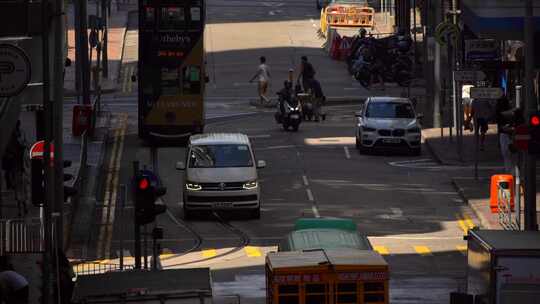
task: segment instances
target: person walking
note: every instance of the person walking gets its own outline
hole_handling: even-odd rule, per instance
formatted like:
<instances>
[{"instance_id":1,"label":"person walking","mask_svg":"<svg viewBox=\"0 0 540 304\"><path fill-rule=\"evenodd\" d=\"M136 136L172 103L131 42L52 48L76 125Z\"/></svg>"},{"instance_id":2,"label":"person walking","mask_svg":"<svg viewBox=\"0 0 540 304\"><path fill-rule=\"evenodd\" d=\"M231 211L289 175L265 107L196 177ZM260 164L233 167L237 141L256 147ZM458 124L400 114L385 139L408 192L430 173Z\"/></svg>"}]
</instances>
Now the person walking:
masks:
<instances>
[{"instance_id":1,"label":"person walking","mask_svg":"<svg viewBox=\"0 0 540 304\"><path fill-rule=\"evenodd\" d=\"M323 92L319 81L314 78L311 81L310 86L310 90L312 95L313 105L313 109L315 122L318 122L322 115L321 110L322 105L325 100L325 97Z\"/></svg>"},{"instance_id":2,"label":"person walking","mask_svg":"<svg viewBox=\"0 0 540 304\"><path fill-rule=\"evenodd\" d=\"M512 142L511 136L512 130L511 121L508 121L503 113L511 109L509 101L506 96L503 96L497 100L495 112L496 117L497 129L501 154L503 158L506 173L512 174L512 157L511 152L509 147Z\"/></svg>"},{"instance_id":3,"label":"person walking","mask_svg":"<svg viewBox=\"0 0 540 304\"><path fill-rule=\"evenodd\" d=\"M255 75L251 78L249 82L252 83L256 79L258 79L258 93L261 104L269 103L270 99L266 96L271 79L270 72L268 65L266 64L266 60L265 56L260 56L260 64Z\"/></svg>"},{"instance_id":4,"label":"person walking","mask_svg":"<svg viewBox=\"0 0 540 304\"><path fill-rule=\"evenodd\" d=\"M29 298L29 285L27 279L23 276L16 272L11 270L10 270L0 272L0 299L6 303L13 304L28 304Z\"/></svg>"},{"instance_id":5,"label":"person walking","mask_svg":"<svg viewBox=\"0 0 540 304\"><path fill-rule=\"evenodd\" d=\"M492 117L493 111L491 105L488 100L484 99L473 99L471 106L471 119L466 123L470 123L472 118L474 121L475 134L480 134L480 151L484 151L484 146L486 134L488 130L488 120Z\"/></svg>"},{"instance_id":6,"label":"person walking","mask_svg":"<svg viewBox=\"0 0 540 304\"><path fill-rule=\"evenodd\" d=\"M307 56L302 56L301 58L300 73L298 74L297 83L300 83L300 78L302 78L302 85L304 92L308 92L310 87L310 85L315 76L316 72L313 66L308 60Z\"/></svg>"}]
</instances>

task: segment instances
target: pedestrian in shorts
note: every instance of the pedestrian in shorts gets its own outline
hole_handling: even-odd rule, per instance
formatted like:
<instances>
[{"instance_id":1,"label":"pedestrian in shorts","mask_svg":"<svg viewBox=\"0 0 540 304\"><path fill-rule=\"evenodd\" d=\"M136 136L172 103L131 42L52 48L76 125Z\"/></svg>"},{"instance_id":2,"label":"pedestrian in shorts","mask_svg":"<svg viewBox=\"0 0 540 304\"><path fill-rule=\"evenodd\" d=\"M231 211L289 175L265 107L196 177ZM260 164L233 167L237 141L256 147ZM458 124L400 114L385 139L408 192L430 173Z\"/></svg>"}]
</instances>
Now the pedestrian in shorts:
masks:
<instances>
[{"instance_id":1,"label":"pedestrian in shorts","mask_svg":"<svg viewBox=\"0 0 540 304\"><path fill-rule=\"evenodd\" d=\"M268 103L270 100L266 95L269 87L271 78L269 68L266 63L266 59L264 56L260 56L260 64L255 75L251 79L249 82L252 83L256 78L258 81L258 93L261 104Z\"/></svg>"}]
</instances>

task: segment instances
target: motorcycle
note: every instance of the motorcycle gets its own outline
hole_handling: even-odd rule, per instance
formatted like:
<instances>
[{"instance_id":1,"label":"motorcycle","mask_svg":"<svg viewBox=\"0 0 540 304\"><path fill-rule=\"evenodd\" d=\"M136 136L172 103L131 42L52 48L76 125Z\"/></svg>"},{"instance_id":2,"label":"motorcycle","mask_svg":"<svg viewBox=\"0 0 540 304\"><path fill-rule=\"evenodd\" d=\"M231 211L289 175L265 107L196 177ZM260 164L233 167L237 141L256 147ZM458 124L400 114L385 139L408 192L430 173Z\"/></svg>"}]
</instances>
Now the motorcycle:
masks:
<instances>
[{"instance_id":1,"label":"motorcycle","mask_svg":"<svg viewBox=\"0 0 540 304\"><path fill-rule=\"evenodd\" d=\"M278 124L282 124L284 130L288 131L290 127L294 131L298 131L302 118L301 107L297 99L290 96L285 96L284 97L282 93L278 93L279 103L279 107L278 111L275 116L276 121Z\"/></svg>"}]
</instances>

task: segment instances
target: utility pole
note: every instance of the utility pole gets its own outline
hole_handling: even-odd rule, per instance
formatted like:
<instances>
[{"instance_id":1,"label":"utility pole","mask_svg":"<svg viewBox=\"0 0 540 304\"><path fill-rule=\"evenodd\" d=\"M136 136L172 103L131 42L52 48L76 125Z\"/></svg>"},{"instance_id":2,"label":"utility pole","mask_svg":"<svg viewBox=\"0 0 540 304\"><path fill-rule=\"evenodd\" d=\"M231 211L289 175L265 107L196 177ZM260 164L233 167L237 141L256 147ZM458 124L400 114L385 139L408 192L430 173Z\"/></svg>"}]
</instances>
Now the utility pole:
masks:
<instances>
[{"instance_id":1,"label":"utility pole","mask_svg":"<svg viewBox=\"0 0 540 304\"><path fill-rule=\"evenodd\" d=\"M44 212L43 217L44 248L42 270L43 270L42 301L43 304L49 304L51 299L52 257L52 208L54 202L53 169L51 166L51 145L53 138L53 132L52 123L54 118L50 95L50 70L49 57L50 53L49 48L49 1L43 0L41 4L42 14L42 38L43 84L43 104L45 116L45 131L44 162L45 188L45 199L43 205Z\"/></svg>"},{"instance_id":2,"label":"utility pole","mask_svg":"<svg viewBox=\"0 0 540 304\"><path fill-rule=\"evenodd\" d=\"M64 24L63 11L64 5L63 0L54 0L51 29L54 36L53 73L53 90L52 94L53 102L53 134L55 147L54 156L54 175L55 179L54 181L55 203L53 208L57 218L54 223L56 227L55 231L56 247L53 249L64 250L63 229L64 185L63 145L63 102L64 96L63 92L64 88L64 63L66 54L64 48L65 44L64 37Z\"/></svg>"},{"instance_id":3,"label":"utility pole","mask_svg":"<svg viewBox=\"0 0 540 304\"><path fill-rule=\"evenodd\" d=\"M108 31L109 17L108 4L110 0L101 0L101 14L103 29L103 33L102 42L103 40L102 49L102 77L108 78L108 49L107 51L108 45Z\"/></svg>"},{"instance_id":4,"label":"utility pole","mask_svg":"<svg viewBox=\"0 0 540 304\"><path fill-rule=\"evenodd\" d=\"M533 85L535 60L534 57L534 38L533 5L532 0L526 0L525 7L524 33L525 51L525 76L524 80L525 88L525 92L524 109L525 117L529 117L530 113L537 110L537 103ZM524 230L538 230L537 222L536 199L536 156L526 152L525 159L525 175L524 220Z\"/></svg>"},{"instance_id":5,"label":"utility pole","mask_svg":"<svg viewBox=\"0 0 540 304\"><path fill-rule=\"evenodd\" d=\"M74 1L74 16L76 28L75 34L75 38L78 44L78 49L76 49L76 73L77 73L81 83L82 97L82 104L90 104L90 70L88 54L87 13L87 1Z\"/></svg>"}]
</instances>

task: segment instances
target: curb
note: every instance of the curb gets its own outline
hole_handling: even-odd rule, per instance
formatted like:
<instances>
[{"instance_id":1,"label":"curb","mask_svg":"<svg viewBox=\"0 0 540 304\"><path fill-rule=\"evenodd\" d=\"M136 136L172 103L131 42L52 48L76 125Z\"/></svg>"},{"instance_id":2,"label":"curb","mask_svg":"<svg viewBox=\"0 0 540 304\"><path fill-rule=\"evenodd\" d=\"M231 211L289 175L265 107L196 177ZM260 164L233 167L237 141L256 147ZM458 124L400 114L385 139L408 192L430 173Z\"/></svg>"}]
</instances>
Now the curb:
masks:
<instances>
[{"instance_id":1,"label":"curb","mask_svg":"<svg viewBox=\"0 0 540 304\"><path fill-rule=\"evenodd\" d=\"M442 160L434 150L430 143L429 144L429 139L422 136L424 139L424 143L427 149L436 162L442 165L446 164L446 163L442 161Z\"/></svg>"},{"instance_id":2,"label":"curb","mask_svg":"<svg viewBox=\"0 0 540 304\"><path fill-rule=\"evenodd\" d=\"M471 202L465 195L464 191L458 184L455 179L456 178L452 178L451 181L452 186L453 186L460 197L466 205L470 207L479 221L482 228L489 229L496 229L493 227L491 227L489 220L484 216L482 212L478 210L477 204Z\"/></svg>"}]
</instances>

